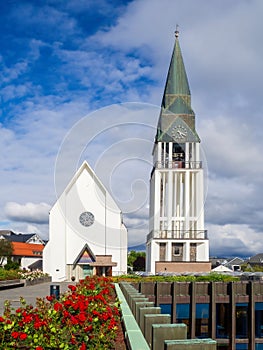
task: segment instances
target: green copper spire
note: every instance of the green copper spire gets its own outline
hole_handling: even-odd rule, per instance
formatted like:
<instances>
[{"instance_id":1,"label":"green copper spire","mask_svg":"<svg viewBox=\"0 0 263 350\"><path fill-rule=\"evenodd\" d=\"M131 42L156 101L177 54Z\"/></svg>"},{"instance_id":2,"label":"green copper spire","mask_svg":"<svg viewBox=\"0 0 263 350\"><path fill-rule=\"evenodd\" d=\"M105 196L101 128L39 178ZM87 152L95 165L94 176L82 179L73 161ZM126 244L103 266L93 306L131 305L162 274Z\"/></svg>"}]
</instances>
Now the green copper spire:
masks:
<instances>
[{"instance_id":1,"label":"green copper spire","mask_svg":"<svg viewBox=\"0 0 263 350\"><path fill-rule=\"evenodd\" d=\"M188 130L188 135L190 135L186 142L200 142L199 138L195 130L195 115L191 107L191 97L189 85L181 51L179 43L179 31L176 29L175 36L175 42L166 81L159 120L157 134L157 141L172 142L173 138L171 131L175 124L181 121Z\"/></svg>"},{"instance_id":2,"label":"green copper spire","mask_svg":"<svg viewBox=\"0 0 263 350\"><path fill-rule=\"evenodd\" d=\"M168 73L164 93L162 104L162 107L166 109L172 106L176 99L180 98L184 101L187 106L191 108L191 101L190 90L186 73L181 51L178 38L179 34L178 30L176 30L175 35L176 38ZM174 107L179 107L179 113L181 112L180 101L178 105ZM176 113L176 108L174 112Z\"/></svg>"}]
</instances>

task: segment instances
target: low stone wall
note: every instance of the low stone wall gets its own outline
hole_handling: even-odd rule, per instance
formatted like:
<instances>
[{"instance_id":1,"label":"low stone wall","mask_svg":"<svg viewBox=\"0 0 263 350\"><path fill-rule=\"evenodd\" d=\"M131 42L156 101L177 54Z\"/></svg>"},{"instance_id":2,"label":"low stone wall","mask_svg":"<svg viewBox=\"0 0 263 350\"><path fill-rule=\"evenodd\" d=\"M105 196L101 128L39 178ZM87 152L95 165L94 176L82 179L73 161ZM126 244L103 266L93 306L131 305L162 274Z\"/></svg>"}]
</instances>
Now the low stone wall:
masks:
<instances>
[{"instance_id":1,"label":"low stone wall","mask_svg":"<svg viewBox=\"0 0 263 350\"><path fill-rule=\"evenodd\" d=\"M29 286L43 283L49 282L53 281L52 280L51 276L47 276L49 277L42 277L37 279L31 280L22 280L20 281L25 283L24 284L25 286Z\"/></svg>"},{"instance_id":2,"label":"low stone wall","mask_svg":"<svg viewBox=\"0 0 263 350\"><path fill-rule=\"evenodd\" d=\"M8 280L0 281L0 290L2 290L14 288L22 287L24 286L24 282L18 279L13 279L15 280Z\"/></svg>"}]
</instances>

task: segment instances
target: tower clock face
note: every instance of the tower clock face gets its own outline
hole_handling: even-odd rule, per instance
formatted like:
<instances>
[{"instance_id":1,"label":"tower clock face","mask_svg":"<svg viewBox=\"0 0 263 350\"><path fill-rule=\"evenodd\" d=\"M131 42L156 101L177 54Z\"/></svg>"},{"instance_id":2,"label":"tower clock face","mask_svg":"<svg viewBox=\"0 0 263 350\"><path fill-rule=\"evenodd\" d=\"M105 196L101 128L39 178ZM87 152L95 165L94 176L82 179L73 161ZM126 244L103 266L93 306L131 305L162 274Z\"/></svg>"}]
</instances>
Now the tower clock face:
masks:
<instances>
[{"instance_id":1,"label":"tower clock face","mask_svg":"<svg viewBox=\"0 0 263 350\"><path fill-rule=\"evenodd\" d=\"M95 218L93 214L90 212L84 212L80 215L79 219L80 223L84 226L87 227L91 226L94 222Z\"/></svg>"},{"instance_id":2,"label":"tower clock face","mask_svg":"<svg viewBox=\"0 0 263 350\"><path fill-rule=\"evenodd\" d=\"M187 135L187 130L184 126L180 125L176 126L172 129L171 134L173 138L179 141L181 141L185 139Z\"/></svg>"}]
</instances>

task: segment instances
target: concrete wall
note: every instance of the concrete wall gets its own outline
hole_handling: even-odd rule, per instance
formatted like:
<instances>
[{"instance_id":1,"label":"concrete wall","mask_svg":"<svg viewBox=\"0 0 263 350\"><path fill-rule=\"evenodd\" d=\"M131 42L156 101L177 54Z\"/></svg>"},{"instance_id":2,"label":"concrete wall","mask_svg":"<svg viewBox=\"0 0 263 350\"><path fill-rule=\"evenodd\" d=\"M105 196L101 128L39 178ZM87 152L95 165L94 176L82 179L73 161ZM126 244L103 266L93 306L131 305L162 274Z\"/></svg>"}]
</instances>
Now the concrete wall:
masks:
<instances>
[{"instance_id":1,"label":"concrete wall","mask_svg":"<svg viewBox=\"0 0 263 350\"><path fill-rule=\"evenodd\" d=\"M157 261L155 264L156 268L155 267L156 272L179 272L177 273L186 272L210 272L211 270L211 263L209 262L161 262Z\"/></svg>"}]
</instances>

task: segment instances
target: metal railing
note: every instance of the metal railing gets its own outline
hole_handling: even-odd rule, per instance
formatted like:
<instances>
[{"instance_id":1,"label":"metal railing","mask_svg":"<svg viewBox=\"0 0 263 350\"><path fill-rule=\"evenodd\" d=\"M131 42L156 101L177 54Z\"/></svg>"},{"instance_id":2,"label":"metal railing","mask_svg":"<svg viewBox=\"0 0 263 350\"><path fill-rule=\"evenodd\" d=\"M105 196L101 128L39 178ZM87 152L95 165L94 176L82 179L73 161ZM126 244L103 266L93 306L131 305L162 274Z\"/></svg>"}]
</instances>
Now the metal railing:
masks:
<instances>
[{"instance_id":1,"label":"metal railing","mask_svg":"<svg viewBox=\"0 0 263 350\"><path fill-rule=\"evenodd\" d=\"M157 161L155 164L155 168L160 169L164 168L167 169L201 169L202 167L202 161Z\"/></svg>"},{"instance_id":2,"label":"metal railing","mask_svg":"<svg viewBox=\"0 0 263 350\"><path fill-rule=\"evenodd\" d=\"M147 236L147 241L151 239L176 239L178 240L183 239L181 240L190 239L198 239L202 240L204 239L208 239L208 237L207 230L155 230L150 232Z\"/></svg>"}]
</instances>

